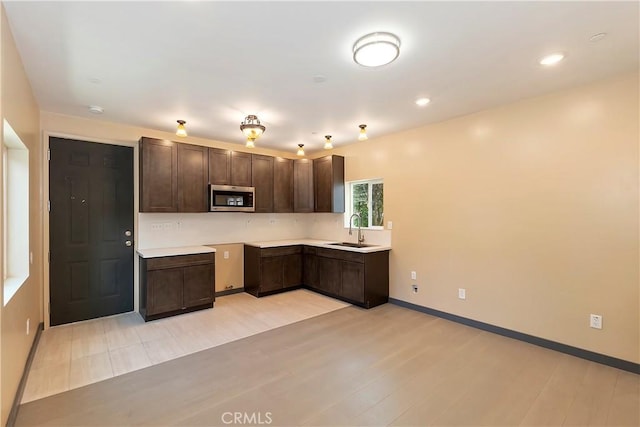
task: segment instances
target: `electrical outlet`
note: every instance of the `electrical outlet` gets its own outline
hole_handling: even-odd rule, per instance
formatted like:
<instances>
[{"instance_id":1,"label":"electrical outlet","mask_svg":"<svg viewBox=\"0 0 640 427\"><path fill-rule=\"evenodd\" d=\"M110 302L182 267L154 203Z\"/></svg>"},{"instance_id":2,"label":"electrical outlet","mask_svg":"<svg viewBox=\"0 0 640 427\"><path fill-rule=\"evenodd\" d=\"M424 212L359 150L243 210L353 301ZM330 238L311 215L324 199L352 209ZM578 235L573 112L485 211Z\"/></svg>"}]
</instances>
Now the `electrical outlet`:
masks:
<instances>
[{"instance_id":1,"label":"electrical outlet","mask_svg":"<svg viewBox=\"0 0 640 427\"><path fill-rule=\"evenodd\" d=\"M392 221L388 221L387 224L387 229L391 230L393 228L393 224Z\"/></svg>"},{"instance_id":2,"label":"electrical outlet","mask_svg":"<svg viewBox=\"0 0 640 427\"><path fill-rule=\"evenodd\" d=\"M458 298L462 300L465 300L466 298L466 289L462 288L459 288L458 291Z\"/></svg>"},{"instance_id":3,"label":"electrical outlet","mask_svg":"<svg viewBox=\"0 0 640 427\"><path fill-rule=\"evenodd\" d=\"M170 222L168 222L163 224L163 228L166 232L166 230L171 230L173 228L173 224Z\"/></svg>"},{"instance_id":4,"label":"electrical outlet","mask_svg":"<svg viewBox=\"0 0 640 427\"><path fill-rule=\"evenodd\" d=\"M30 318L28 318L26 322L26 334L29 335L30 333Z\"/></svg>"},{"instance_id":5,"label":"electrical outlet","mask_svg":"<svg viewBox=\"0 0 640 427\"><path fill-rule=\"evenodd\" d=\"M162 230L162 224L158 223L154 223L152 224L151 225L151 229L154 230L159 231L157 230Z\"/></svg>"},{"instance_id":6,"label":"electrical outlet","mask_svg":"<svg viewBox=\"0 0 640 427\"><path fill-rule=\"evenodd\" d=\"M223 258L225 259L229 259L229 251L224 251L223 254Z\"/></svg>"},{"instance_id":7,"label":"electrical outlet","mask_svg":"<svg viewBox=\"0 0 640 427\"><path fill-rule=\"evenodd\" d=\"M414 284L412 286L413 293L418 293L418 285Z\"/></svg>"},{"instance_id":8,"label":"electrical outlet","mask_svg":"<svg viewBox=\"0 0 640 427\"><path fill-rule=\"evenodd\" d=\"M601 315L594 314L590 314L590 327L593 328L598 329L602 329L603 320Z\"/></svg>"},{"instance_id":9,"label":"electrical outlet","mask_svg":"<svg viewBox=\"0 0 640 427\"><path fill-rule=\"evenodd\" d=\"M412 280L416 280L417 279L417 275L416 271L411 271L411 278Z\"/></svg>"}]
</instances>

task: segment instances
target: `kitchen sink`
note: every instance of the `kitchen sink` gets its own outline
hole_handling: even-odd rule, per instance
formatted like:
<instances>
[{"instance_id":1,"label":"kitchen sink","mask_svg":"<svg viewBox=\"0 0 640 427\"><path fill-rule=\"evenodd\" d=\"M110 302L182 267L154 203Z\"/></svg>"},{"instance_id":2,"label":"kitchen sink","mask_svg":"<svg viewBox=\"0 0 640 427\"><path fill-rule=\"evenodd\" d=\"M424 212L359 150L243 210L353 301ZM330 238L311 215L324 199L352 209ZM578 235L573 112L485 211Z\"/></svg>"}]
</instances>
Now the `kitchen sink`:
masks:
<instances>
[{"instance_id":1,"label":"kitchen sink","mask_svg":"<svg viewBox=\"0 0 640 427\"><path fill-rule=\"evenodd\" d=\"M330 243L330 245L341 246L357 248L361 248L374 246L375 245L361 244L350 242L338 242L336 243Z\"/></svg>"}]
</instances>

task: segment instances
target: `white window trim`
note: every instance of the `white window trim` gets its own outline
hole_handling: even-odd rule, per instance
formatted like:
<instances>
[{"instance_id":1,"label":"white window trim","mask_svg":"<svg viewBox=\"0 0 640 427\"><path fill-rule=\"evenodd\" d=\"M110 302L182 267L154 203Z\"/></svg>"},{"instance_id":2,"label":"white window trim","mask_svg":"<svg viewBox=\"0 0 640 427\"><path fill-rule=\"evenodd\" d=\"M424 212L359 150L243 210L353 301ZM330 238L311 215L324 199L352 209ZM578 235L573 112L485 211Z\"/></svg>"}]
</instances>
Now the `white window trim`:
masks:
<instances>
[{"instance_id":1,"label":"white window trim","mask_svg":"<svg viewBox=\"0 0 640 427\"><path fill-rule=\"evenodd\" d=\"M2 150L3 180L2 187L3 209L3 239L2 244L3 260L3 304L5 307L29 277L31 260L30 254L29 235L29 150L6 120L2 121ZM12 195L10 188L12 179L26 187L26 191L21 191ZM17 193L22 196L17 203L12 199ZM9 239L21 239L18 245L13 247L14 241ZM11 218L19 218L17 224ZM22 209L17 214L14 209ZM12 160L17 163L12 166ZM17 167L12 172L11 167ZM11 233L8 232L11 226Z\"/></svg>"},{"instance_id":2,"label":"white window trim","mask_svg":"<svg viewBox=\"0 0 640 427\"><path fill-rule=\"evenodd\" d=\"M371 184L384 184L383 179L381 178L373 178L371 179L366 179L350 181L346 182L345 189L345 207L344 224L344 228L348 229L350 226L349 221L351 216L353 212L352 205L353 205L351 197L351 188L353 184L367 183ZM366 230L384 230L384 225L380 226L373 226L361 227L361 229ZM369 208L369 218L372 218L372 206L370 203ZM372 185L369 185L369 197L372 198Z\"/></svg>"}]
</instances>

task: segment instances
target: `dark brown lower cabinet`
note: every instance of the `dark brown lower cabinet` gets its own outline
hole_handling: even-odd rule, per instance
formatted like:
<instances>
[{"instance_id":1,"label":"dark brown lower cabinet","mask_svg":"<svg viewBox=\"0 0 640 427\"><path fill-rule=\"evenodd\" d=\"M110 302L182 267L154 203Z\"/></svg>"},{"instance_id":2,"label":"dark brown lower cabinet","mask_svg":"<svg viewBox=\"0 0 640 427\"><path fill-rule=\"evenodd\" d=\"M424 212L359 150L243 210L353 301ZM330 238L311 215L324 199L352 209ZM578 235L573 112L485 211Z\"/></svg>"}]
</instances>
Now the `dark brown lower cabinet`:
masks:
<instances>
[{"instance_id":1,"label":"dark brown lower cabinet","mask_svg":"<svg viewBox=\"0 0 640 427\"><path fill-rule=\"evenodd\" d=\"M342 290L341 269L341 261L337 259L321 257L317 257L318 267L318 280L317 289L333 295L340 295Z\"/></svg>"},{"instance_id":2,"label":"dark brown lower cabinet","mask_svg":"<svg viewBox=\"0 0 640 427\"><path fill-rule=\"evenodd\" d=\"M302 246L292 246L272 248L261 248L245 245L244 250L244 288L246 292L258 297L296 288L302 286Z\"/></svg>"},{"instance_id":3,"label":"dark brown lower cabinet","mask_svg":"<svg viewBox=\"0 0 640 427\"><path fill-rule=\"evenodd\" d=\"M329 296L368 308L374 307L388 302L389 284L389 251L363 253L334 249L306 246L291 246L272 248L261 248L245 245L245 291L259 297L303 286Z\"/></svg>"},{"instance_id":4,"label":"dark brown lower cabinet","mask_svg":"<svg viewBox=\"0 0 640 427\"><path fill-rule=\"evenodd\" d=\"M303 249L303 283L308 287L312 289L317 289L319 285L318 274L318 262L316 254L316 247L304 246Z\"/></svg>"},{"instance_id":5,"label":"dark brown lower cabinet","mask_svg":"<svg viewBox=\"0 0 640 427\"><path fill-rule=\"evenodd\" d=\"M365 264L347 261L341 261L341 281L342 283L341 296L349 300L355 301L359 303L365 303Z\"/></svg>"},{"instance_id":6,"label":"dark brown lower cabinet","mask_svg":"<svg viewBox=\"0 0 640 427\"><path fill-rule=\"evenodd\" d=\"M140 258L140 312L145 321L151 320L197 310L213 307L215 283L215 253L198 254L151 258Z\"/></svg>"}]
</instances>

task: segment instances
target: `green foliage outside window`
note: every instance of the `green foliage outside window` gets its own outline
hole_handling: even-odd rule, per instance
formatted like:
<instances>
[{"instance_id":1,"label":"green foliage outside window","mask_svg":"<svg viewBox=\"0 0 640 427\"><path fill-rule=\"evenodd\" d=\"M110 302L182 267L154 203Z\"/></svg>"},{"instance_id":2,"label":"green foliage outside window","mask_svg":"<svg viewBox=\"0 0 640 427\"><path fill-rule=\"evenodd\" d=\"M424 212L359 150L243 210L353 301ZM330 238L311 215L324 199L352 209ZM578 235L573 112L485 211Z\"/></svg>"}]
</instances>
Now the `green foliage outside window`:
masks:
<instances>
[{"instance_id":1,"label":"green foliage outside window","mask_svg":"<svg viewBox=\"0 0 640 427\"><path fill-rule=\"evenodd\" d=\"M372 226L383 226L384 222L383 211L383 183L373 183L372 186Z\"/></svg>"}]
</instances>

